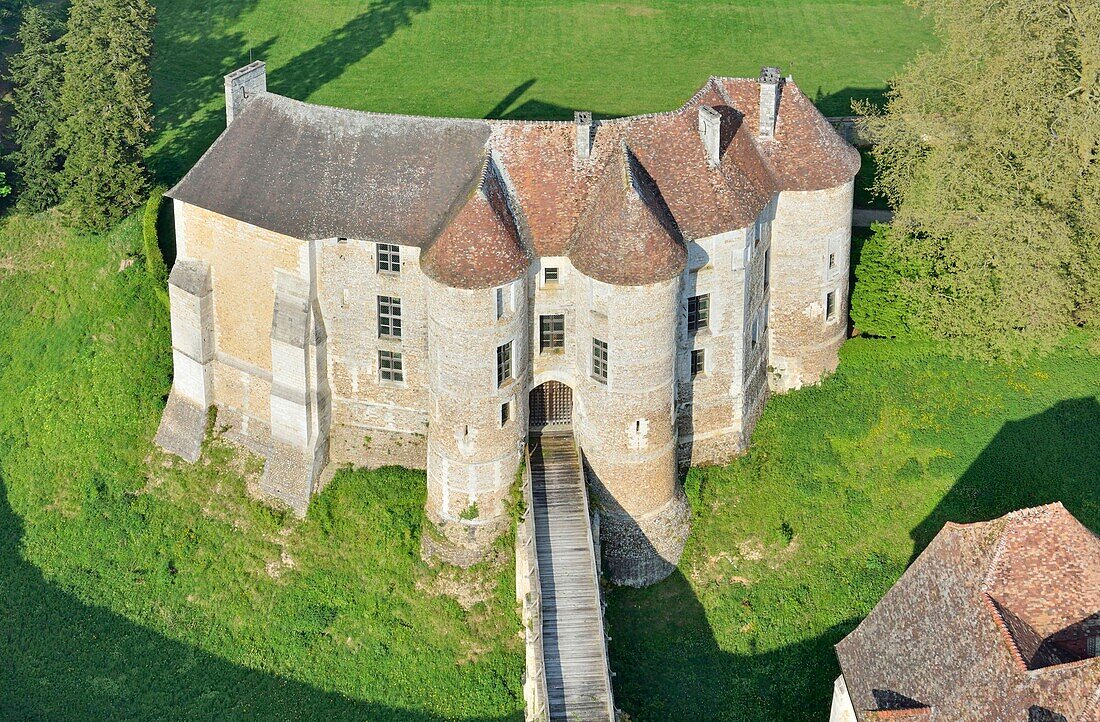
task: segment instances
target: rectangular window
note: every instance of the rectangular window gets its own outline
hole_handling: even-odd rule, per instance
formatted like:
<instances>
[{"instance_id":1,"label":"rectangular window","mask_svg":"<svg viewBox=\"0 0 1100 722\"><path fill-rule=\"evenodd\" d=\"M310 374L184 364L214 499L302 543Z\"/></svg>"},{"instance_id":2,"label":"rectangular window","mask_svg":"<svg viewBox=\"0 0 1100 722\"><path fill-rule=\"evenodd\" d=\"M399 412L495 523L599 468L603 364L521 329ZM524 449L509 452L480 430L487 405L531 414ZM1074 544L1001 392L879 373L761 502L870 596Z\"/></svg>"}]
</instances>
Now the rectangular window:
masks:
<instances>
[{"instance_id":1,"label":"rectangular window","mask_svg":"<svg viewBox=\"0 0 1100 722\"><path fill-rule=\"evenodd\" d=\"M695 332L708 326L709 318L709 294L695 296L688 298L688 332Z\"/></svg>"},{"instance_id":2,"label":"rectangular window","mask_svg":"<svg viewBox=\"0 0 1100 722\"><path fill-rule=\"evenodd\" d=\"M505 304L504 287L498 287L495 291L496 317L498 320L504 316L505 308Z\"/></svg>"},{"instance_id":3,"label":"rectangular window","mask_svg":"<svg viewBox=\"0 0 1100 722\"><path fill-rule=\"evenodd\" d=\"M597 339L593 339L592 344L592 377L596 380L602 383L607 383L608 373L608 347L606 342Z\"/></svg>"},{"instance_id":4,"label":"rectangular window","mask_svg":"<svg viewBox=\"0 0 1100 722\"><path fill-rule=\"evenodd\" d=\"M751 347L754 348L757 346L759 334L759 316L756 317L755 316L751 325Z\"/></svg>"},{"instance_id":5,"label":"rectangular window","mask_svg":"<svg viewBox=\"0 0 1100 722\"><path fill-rule=\"evenodd\" d=\"M692 379L705 371L705 349L695 349L691 351L691 373Z\"/></svg>"},{"instance_id":6,"label":"rectangular window","mask_svg":"<svg viewBox=\"0 0 1100 722\"><path fill-rule=\"evenodd\" d=\"M551 350L559 350L564 348L564 315L542 315L540 318L540 352L545 352Z\"/></svg>"},{"instance_id":7,"label":"rectangular window","mask_svg":"<svg viewBox=\"0 0 1100 722\"><path fill-rule=\"evenodd\" d=\"M835 268L836 262L836 253L830 253L828 259L828 268L831 269Z\"/></svg>"},{"instance_id":8,"label":"rectangular window","mask_svg":"<svg viewBox=\"0 0 1100 722\"><path fill-rule=\"evenodd\" d=\"M769 288L770 282L770 247L766 250L764 262L764 275L763 286L765 291Z\"/></svg>"},{"instance_id":9,"label":"rectangular window","mask_svg":"<svg viewBox=\"0 0 1100 722\"><path fill-rule=\"evenodd\" d=\"M403 381L403 373L402 354L398 352L383 350L379 350L378 354L379 366L379 377L381 381L399 382Z\"/></svg>"},{"instance_id":10,"label":"rectangular window","mask_svg":"<svg viewBox=\"0 0 1100 722\"><path fill-rule=\"evenodd\" d=\"M498 347L496 351L497 373L497 384L498 388L504 385L504 383L512 378L512 342L510 341Z\"/></svg>"},{"instance_id":11,"label":"rectangular window","mask_svg":"<svg viewBox=\"0 0 1100 722\"><path fill-rule=\"evenodd\" d=\"M559 269L556 267L548 267L544 269L544 284L556 284L559 280Z\"/></svg>"},{"instance_id":12,"label":"rectangular window","mask_svg":"<svg viewBox=\"0 0 1100 722\"><path fill-rule=\"evenodd\" d=\"M377 257L377 272L400 273L401 267L400 252L400 248L397 244L379 243L376 244Z\"/></svg>"},{"instance_id":13,"label":"rectangular window","mask_svg":"<svg viewBox=\"0 0 1100 722\"><path fill-rule=\"evenodd\" d=\"M835 318L836 312L836 291L830 291L826 297L826 319L831 321Z\"/></svg>"},{"instance_id":14,"label":"rectangular window","mask_svg":"<svg viewBox=\"0 0 1100 722\"><path fill-rule=\"evenodd\" d=\"M504 402L501 406L500 417L501 427L503 427L507 424L510 419L510 410L511 402Z\"/></svg>"},{"instance_id":15,"label":"rectangular window","mask_svg":"<svg viewBox=\"0 0 1100 722\"><path fill-rule=\"evenodd\" d=\"M402 334L401 307L401 302L400 298L385 296L377 296L378 318L378 337L401 338Z\"/></svg>"}]
</instances>

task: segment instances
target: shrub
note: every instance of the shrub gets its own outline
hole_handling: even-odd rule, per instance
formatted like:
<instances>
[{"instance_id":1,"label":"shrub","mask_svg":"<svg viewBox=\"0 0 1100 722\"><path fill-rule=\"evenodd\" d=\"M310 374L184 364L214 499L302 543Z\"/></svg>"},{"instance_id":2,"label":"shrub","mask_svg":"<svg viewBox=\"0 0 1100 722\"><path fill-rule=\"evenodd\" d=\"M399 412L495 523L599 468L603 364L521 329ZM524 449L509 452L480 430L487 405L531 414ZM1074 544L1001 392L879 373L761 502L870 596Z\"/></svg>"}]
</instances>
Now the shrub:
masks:
<instances>
[{"instance_id":1,"label":"shrub","mask_svg":"<svg viewBox=\"0 0 1100 722\"><path fill-rule=\"evenodd\" d=\"M167 282L168 270L160 248L157 228L157 224L164 191L164 187L156 187L146 204L143 216L143 236L145 267L146 271L156 283L156 293L159 300L167 307L169 303L169 298L165 287Z\"/></svg>"}]
</instances>

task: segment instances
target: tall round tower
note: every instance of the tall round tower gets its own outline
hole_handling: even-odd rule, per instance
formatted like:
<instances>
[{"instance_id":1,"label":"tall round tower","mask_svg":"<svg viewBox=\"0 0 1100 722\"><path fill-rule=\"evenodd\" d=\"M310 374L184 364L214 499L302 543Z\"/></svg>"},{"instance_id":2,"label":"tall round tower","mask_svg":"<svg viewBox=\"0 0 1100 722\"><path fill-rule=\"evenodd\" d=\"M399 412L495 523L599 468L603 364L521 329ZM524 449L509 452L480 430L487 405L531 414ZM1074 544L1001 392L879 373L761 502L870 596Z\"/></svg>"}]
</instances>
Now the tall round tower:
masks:
<instances>
[{"instance_id":1,"label":"tall round tower","mask_svg":"<svg viewBox=\"0 0 1100 722\"><path fill-rule=\"evenodd\" d=\"M603 171L593 190L593 202L582 216L570 256L576 268L587 277L587 286L577 304L578 397L575 432L599 517L601 546L607 575L614 583L641 586L665 578L678 562L688 531L687 502L678 484L675 413L678 299L682 274L686 263L686 249L652 181L625 144Z\"/></svg>"},{"instance_id":2,"label":"tall round tower","mask_svg":"<svg viewBox=\"0 0 1100 722\"><path fill-rule=\"evenodd\" d=\"M464 566L477 562L491 543L510 523L506 501L520 465L527 413L526 387L530 371L527 269L529 262L506 204L499 179L488 161L480 185L446 230L422 256L422 266L427 277L429 424L427 438L427 516L435 527L424 529L424 552Z\"/></svg>"}]
</instances>

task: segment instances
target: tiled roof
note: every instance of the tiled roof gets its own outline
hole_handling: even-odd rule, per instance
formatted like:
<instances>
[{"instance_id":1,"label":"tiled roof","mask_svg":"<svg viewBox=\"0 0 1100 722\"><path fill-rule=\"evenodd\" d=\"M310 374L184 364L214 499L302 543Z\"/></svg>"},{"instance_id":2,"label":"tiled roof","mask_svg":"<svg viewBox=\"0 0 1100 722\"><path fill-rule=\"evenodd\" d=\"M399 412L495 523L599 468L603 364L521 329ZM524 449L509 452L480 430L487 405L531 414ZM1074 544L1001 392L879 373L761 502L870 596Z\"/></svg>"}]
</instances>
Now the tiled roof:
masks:
<instances>
[{"instance_id":1,"label":"tiled roof","mask_svg":"<svg viewBox=\"0 0 1100 722\"><path fill-rule=\"evenodd\" d=\"M429 277L451 287L472 289L498 285L514 280L524 273L531 260L523 247L515 220L508 206L502 182L492 161L486 157L481 182L465 201L441 234L421 257L422 268Z\"/></svg>"},{"instance_id":2,"label":"tiled roof","mask_svg":"<svg viewBox=\"0 0 1100 722\"><path fill-rule=\"evenodd\" d=\"M1095 722L1094 699L1100 688L1100 658L1087 658L1086 635L1100 633L1100 540L1059 504L1018 511L994 521L961 525L948 523L856 630L837 645L837 652L854 708L862 720L880 719L890 695L928 707L928 722L1048 719L1040 714L1071 722Z\"/></svg>"},{"instance_id":3,"label":"tiled roof","mask_svg":"<svg viewBox=\"0 0 1100 722\"><path fill-rule=\"evenodd\" d=\"M644 279L646 283L670 279L680 274L685 266L687 253L681 236L652 178L623 140L618 150L604 164L568 249L568 254L573 264L585 275L610 284L633 285Z\"/></svg>"},{"instance_id":4,"label":"tiled roof","mask_svg":"<svg viewBox=\"0 0 1100 722\"><path fill-rule=\"evenodd\" d=\"M859 154L845 143L792 81L782 85L774 140L758 140L760 85L756 80L713 78L682 107L673 111L596 122L587 161L575 160L576 128L572 122L457 120L376 114L314 106L266 93L251 101L185 178L167 194L172 198L284 234L307 240L336 237L389 241L424 248L436 275L471 287L492 285L513 266L500 255L505 246L494 225L492 238L482 239L475 233L491 216L460 211L477 186L487 153L499 158L529 251L538 256L570 255L583 248L587 257L572 260L622 284L637 285L659 281L674 268L681 243L750 225L777 191L824 189L850 181L859 168ZM667 241L655 242L656 236L611 239L599 246L591 234L606 224L624 234L631 223L651 234L655 228L643 215L628 217L627 197L610 192L607 167L618 160L624 142L647 177L660 227L670 226ZM698 131L700 106L716 109L721 118L720 161L712 168ZM462 244L489 243L489 249L457 248ZM446 248L427 252L441 240ZM447 226L461 217L461 228ZM483 271L469 264L487 262ZM601 212L594 204L612 203Z\"/></svg>"}]
</instances>

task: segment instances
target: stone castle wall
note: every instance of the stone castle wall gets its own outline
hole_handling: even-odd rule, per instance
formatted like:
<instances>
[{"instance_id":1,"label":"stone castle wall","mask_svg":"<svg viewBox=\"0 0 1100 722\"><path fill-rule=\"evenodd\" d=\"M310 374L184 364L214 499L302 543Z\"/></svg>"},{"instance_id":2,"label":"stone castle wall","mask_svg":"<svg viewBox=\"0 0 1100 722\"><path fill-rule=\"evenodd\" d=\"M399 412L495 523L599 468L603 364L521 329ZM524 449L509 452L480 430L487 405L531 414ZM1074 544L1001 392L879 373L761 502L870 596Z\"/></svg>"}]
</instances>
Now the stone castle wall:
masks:
<instances>
[{"instance_id":1,"label":"stone castle wall","mask_svg":"<svg viewBox=\"0 0 1100 722\"><path fill-rule=\"evenodd\" d=\"M374 241L332 239L305 243L177 202L179 259L208 274L212 293L173 310L173 325L190 326L186 308L207 308L212 334L209 398L232 437L271 457L268 489L303 513L310 495L320 489L318 470L326 463L374 467L390 463L428 469L427 513L437 529L435 550L465 564L510 522L506 503L520 462L528 421L528 392L547 380L561 381L574 391L573 423L601 519L601 540L609 576L619 583L642 584L664 577L678 560L688 529L687 508L677 477L688 464L724 462L744 449L768 393L768 365L777 391L813 382L832 369L845 334L851 183L829 191L779 194L754 225L690 243L688 268L681 277L647 286L616 287L585 277L565 257L537 259L524 276L504 287L505 311L497 318L496 289L456 290L433 281L420 270L418 249L402 245L400 274L378 272ZM379 338L377 297L401 298L401 338ZM539 317L552 314L564 316L564 349L543 351L539 347ZM702 294L710 296L708 327L687 333L687 299ZM383 381L379 374L379 350L402 353L403 380ZM608 343L608 383L592 378L592 338ZM511 378L496 384L497 346L511 342ZM705 371L691 378L691 350L705 350ZM825 292L836 292L836 320L824 319ZM546 282L545 269L557 269L558 281Z\"/></svg>"}]
</instances>

